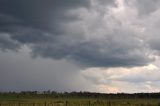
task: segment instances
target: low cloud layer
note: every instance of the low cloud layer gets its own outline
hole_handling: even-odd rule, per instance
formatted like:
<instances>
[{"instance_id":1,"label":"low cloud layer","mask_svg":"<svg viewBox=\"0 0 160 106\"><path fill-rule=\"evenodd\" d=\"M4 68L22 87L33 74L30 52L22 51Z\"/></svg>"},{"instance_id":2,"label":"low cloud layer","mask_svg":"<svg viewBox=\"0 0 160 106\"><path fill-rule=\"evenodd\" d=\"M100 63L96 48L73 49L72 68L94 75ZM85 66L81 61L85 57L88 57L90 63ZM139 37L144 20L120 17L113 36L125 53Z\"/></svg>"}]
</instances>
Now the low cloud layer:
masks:
<instances>
[{"instance_id":1,"label":"low cloud layer","mask_svg":"<svg viewBox=\"0 0 160 106\"><path fill-rule=\"evenodd\" d=\"M94 85L100 86L98 87L101 88L101 92L127 92L131 93L138 92L159 92L160 76L159 78L160 71L159 73L159 68L154 65L150 64L150 65L142 67L126 68L108 68L110 69L92 68L88 69L81 72L83 77L87 80Z\"/></svg>"},{"instance_id":2,"label":"low cloud layer","mask_svg":"<svg viewBox=\"0 0 160 106\"><path fill-rule=\"evenodd\" d=\"M40 58L44 61L50 59L57 62L62 61L65 63L52 63L55 64L64 65L70 62L71 66L66 67L77 67L72 69L79 73L78 75L84 80L89 80L82 75L80 70L86 70L94 68L111 68L134 70L131 68L139 67L140 69L151 64L156 66L159 71L159 66L157 66L159 62L160 47L159 46L160 36L159 38L160 14L160 7L159 9L160 2L157 0L129 0L131 1L123 0L80 0L76 1L72 0L44 0L16 0L12 1L8 0L0 0L0 51L1 57L5 53L9 53L11 54L18 53L20 58L20 52L25 45L30 51L26 53L32 58L36 57L35 61L40 65L38 58ZM116 79L119 80L127 80L127 85L131 84L129 79L124 76L121 78ZM139 71L136 75L143 74L142 81L148 76L144 73ZM5 72L5 67L2 68L3 73L8 73L7 71ZM65 74L69 71L63 71L59 73ZM53 68L53 73L58 72ZM3 60L9 60L9 58L3 58ZM110 77L111 75L107 74L105 77ZM47 68L43 70L49 70L52 68ZM132 79L142 80L134 77ZM114 72L118 73L117 71L113 69ZM123 70L122 74L126 72ZM105 82L109 81L108 78ZM15 67L19 67L17 64ZM32 59L28 61L33 61ZM130 75L127 77L130 78ZM55 82L58 83L59 81Z\"/></svg>"}]
</instances>

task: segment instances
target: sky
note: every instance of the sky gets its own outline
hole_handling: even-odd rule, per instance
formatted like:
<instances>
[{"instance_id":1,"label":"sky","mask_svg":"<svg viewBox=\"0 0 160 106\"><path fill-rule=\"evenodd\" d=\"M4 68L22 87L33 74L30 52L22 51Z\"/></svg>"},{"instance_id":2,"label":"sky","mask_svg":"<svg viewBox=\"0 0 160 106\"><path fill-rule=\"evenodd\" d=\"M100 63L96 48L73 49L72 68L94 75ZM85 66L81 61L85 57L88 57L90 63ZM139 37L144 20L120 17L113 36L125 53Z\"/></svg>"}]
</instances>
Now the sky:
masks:
<instances>
[{"instance_id":1,"label":"sky","mask_svg":"<svg viewBox=\"0 0 160 106\"><path fill-rule=\"evenodd\" d=\"M160 29L160 0L0 0L0 91L27 91L38 90L36 91L52 90L61 92L66 91L70 92L73 91L85 91L107 93L111 93L124 92L128 93L147 92L160 92Z\"/></svg>"}]
</instances>

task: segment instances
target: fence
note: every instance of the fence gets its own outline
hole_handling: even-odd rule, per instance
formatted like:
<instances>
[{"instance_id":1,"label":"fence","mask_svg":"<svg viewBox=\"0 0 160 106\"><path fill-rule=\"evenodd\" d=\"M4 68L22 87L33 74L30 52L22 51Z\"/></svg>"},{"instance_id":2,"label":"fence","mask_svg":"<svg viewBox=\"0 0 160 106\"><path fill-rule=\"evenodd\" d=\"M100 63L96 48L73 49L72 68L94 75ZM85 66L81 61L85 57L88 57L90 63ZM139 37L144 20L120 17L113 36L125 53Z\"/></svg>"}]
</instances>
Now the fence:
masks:
<instances>
[{"instance_id":1,"label":"fence","mask_svg":"<svg viewBox=\"0 0 160 106\"><path fill-rule=\"evenodd\" d=\"M94 101L78 101L80 102L76 101L78 102L68 101L52 101L48 102L49 101L45 102L2 102L1 101L0 106L160 106L160 102L152 104L148 103L138 103L122 102L108 101L104 102Z\"/></svg>"},{"instance_id":2,"label":"fence","mask_svg":"<svg viewBox=\"0 0 160 106\"><path fill-rule=\"evenodd\" d=\"M82 102L77 102L63 101L53 101L49 102L31 102L33 103L29 102L8 102L4 103L6 102L0 103L0 106L114 106L114 103L112 103L109 101L105 103L104 102L100 103L102 102L84 101L86 102L82 101L84 102L80 101Z\"/></svg>"},{"instance_id":3,"label":"fence","mask_svg":"<svg viewBox=\"0 0 160 106\"><path fill-rule=\"evenodd\" d=\"M7 103L3 102L5 103L0 103L0 106L91 106L91 102L90 101L82 103L76 102L61 101L51 102L53 101L49 102L31 102L33 103L29 102L5 102Z\"/></svg>"}]
</instances>

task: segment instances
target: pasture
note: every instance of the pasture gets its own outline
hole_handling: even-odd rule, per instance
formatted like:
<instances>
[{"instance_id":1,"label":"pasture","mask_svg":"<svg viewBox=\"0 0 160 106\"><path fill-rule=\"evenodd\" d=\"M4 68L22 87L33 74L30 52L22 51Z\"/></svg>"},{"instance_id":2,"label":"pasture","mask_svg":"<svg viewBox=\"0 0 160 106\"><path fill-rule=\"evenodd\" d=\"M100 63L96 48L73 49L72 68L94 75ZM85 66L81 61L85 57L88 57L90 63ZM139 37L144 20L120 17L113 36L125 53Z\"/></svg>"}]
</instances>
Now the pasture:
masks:
<instances>
[{"instance_id":1,"label":"pasture","mask_svg":"<svg viewBox=\"0 0 160 106\"><path fill-rule=\"evenodd\" d=\"M127 96L126 94L122 94L122 96L115 94L107 95L103 96L103 94L96 94L96 95L91 93L87 94L88 96L84 93L85 94L80 94L83 96L79 96L79 93L71 94L72 93L62 94L58 94L58 96L54 94L32 94L34 93L29 94L25 93L27 94L21 93L23 94L16 94L18 93L12 94L9 93L5 94L0 94L0 106L160 106L160 100L158 96L155 98L149 97L151 98L146 97L148 98L140 97L134 98L135 95L134 95ZM132 97L133 96L133 99Z\"/></svg>"},{"instance_id":2,"label":"pasture","mask_svg":"<svg viewBox=\"0 0 160 106\"><path fill-rule=\"evenodd\" d=\"M2 99L0 101L0 106L160 106L160 100L156 99L109 99L111 100L103 99L96 99L92 98L88 99L76 98L77 99L71 98L66 98L66 99L64 98L60 99L62 98L56 99L51 99L47 98L49 99L4 99L6 100Z\"/></svg>"}]
</instances>

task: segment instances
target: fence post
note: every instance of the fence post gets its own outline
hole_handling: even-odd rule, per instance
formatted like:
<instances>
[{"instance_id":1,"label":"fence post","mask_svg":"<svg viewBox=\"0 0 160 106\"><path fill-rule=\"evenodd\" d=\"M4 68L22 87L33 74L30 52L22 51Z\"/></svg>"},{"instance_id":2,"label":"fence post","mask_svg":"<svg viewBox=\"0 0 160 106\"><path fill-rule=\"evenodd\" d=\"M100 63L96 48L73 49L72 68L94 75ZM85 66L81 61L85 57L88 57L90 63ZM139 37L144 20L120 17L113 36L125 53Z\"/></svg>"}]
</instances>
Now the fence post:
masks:
<instances>
[{"instance_id":1,"label":"fence post","mask_svg":"<svg viewBox=\"0 0 160 106\"><path fill-rule=\"evenodd\" d=\"M66 106L68 106L68 101L66 99Z\"/></svg>"},{"instance_id":2,"label":"fence post","mask_svg":"<svg viewBox=\"0 0 160 106\"><path fill-rule=\"evenodd\" d=\"M90 105L91 104L89 100L89 105L90 106Z\"/></svg>"},{"instance_id":3,"label":"fence post","mask_svg":"<svg viewBox=\"0 0 160 106\"><path fill-rule=\"evenodd\" d=\"M107 106L111 106L111 102L109 100L107 104L109 105Z\"/></svg>"},{"instance_id":4,"label":"fence post","mask_svg":"<svg viewBox=\"0 0 160 106\"><path fill-rule=\"evenodd\" d=\"M46 100L44 105L47 106Z\"/></svg>"}]
</instances>

